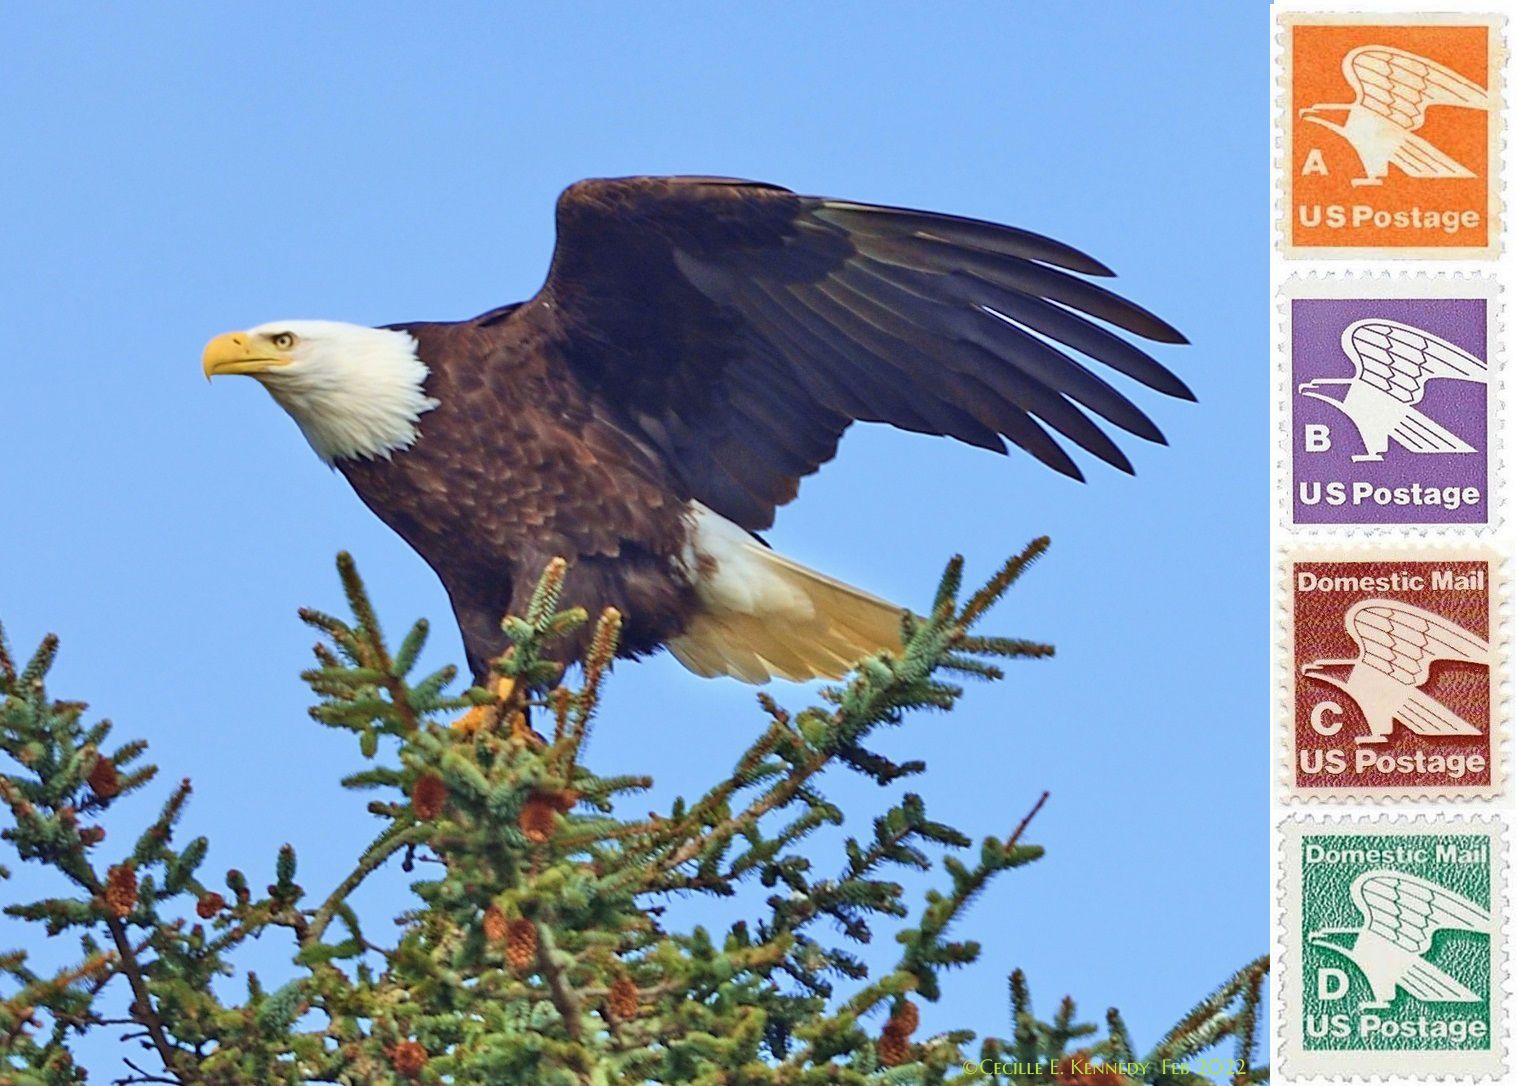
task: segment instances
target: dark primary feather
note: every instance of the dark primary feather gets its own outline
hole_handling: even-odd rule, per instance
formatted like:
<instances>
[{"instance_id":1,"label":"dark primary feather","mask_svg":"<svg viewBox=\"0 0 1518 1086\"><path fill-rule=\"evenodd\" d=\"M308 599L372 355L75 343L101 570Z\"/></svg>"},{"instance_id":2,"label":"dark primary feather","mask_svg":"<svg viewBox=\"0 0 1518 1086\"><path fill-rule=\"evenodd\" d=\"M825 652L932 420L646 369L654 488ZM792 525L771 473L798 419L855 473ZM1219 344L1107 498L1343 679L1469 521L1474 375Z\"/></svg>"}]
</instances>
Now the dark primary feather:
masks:
<instances>
[{"instance_id":1,"label":"dark primary feather","mask_svg":"<svg viewBox=\"0 0 1518 1086\"><path fill-rule=\"evenodd\" d=\"M565 191L557 208L558 241L548 279L535 297L503 318L553 349L581 385L661 455L691 497L752 531L770 526L776 507L794 497L800 479L833 456L842 431L854 420L883 422L1004 452L1008 440L1066 476L1082 477L1056 434L1126 472L1132 466L1096 418L1149 441L1164 441L1154 422L1083 360L1098 363L1168 396L1193 398L1180 379L1110 327L1165 344L1186 342L1179 332L1149 311L1080 276L1110 276L1108 268L1071 247L1028 231L952 216L797 195L777 186L714 178L631 178L582 182Z\"/></svg>"}]
</instances>

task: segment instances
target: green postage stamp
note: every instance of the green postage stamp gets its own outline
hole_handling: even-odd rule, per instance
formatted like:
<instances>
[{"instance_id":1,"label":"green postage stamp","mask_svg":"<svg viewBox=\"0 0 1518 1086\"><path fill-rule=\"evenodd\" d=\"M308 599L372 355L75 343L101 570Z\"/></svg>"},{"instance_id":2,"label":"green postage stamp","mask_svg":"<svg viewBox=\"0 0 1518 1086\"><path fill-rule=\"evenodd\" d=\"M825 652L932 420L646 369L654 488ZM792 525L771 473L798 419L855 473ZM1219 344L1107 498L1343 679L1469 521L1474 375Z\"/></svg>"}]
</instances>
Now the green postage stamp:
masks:
<instances>
[{"instance_id":1,"label":"green postage stamp","mask_svg":"<svg viewBox=\"0 0 1518 1086\"><path fill-rule=\"evenodd\" d=\"M1282 1069L1284 1077L1446 1077L1503 1079L1505 1031L1502 1007L1503 840L1498 820L1452 817L1296 820L1283 826L1283 883L1286 917L1282 955Z\"/></svg>"}]
</instances>

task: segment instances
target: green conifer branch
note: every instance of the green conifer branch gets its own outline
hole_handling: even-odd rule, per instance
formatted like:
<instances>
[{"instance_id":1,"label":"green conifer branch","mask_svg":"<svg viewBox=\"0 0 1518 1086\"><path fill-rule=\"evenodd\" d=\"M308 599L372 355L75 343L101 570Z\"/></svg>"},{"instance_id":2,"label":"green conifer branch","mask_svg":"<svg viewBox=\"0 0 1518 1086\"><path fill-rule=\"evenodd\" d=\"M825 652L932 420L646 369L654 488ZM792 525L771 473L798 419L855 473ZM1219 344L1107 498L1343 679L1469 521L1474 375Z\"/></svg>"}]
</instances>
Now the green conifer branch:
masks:
<instances>
[{"instance_id":1,"label":"green conifer branch","mask_svg":"<svg viewBox=\"0 0 1518 1086\"><path fill-rule=\"evenodd\" d=\"M762 728L725 778L662 812L630 817L623 808L652 782L639 774L600 775L586 764L587 745L615 653L622 616L600 614L573 683L553 643L588 620L582 611L558 611L566 565L551 563L523 615L502 622L511 648L492 664L503 690L448 694L453 668L414 676L429 630L417 622L393 651L351 557L337 563L351 618L301 612L322 637L306 679L316 696L315 720L354 733L363 767L342 777L345 787L366 790L381 829L344 875L298 877L294 848L279 849L261 896L241 871L228 871L223 895L201 881L207 841L174 842L191 793L182 781L115 860L104 860L95 813L139 800L155 778L140 742L109 746L109 723L85 724L83 705L48 700L43 687L57 644L48 638L23 668L0 641L0 801L10 813L3 838L23 861L50 867L71 879L75 893L6 904L11 916L82 936L78 962L44 977L18 952L0 957L0 1081L52 1086L82 1082L69 1047L80 1033L121 1030L146 1043L160 1066L136 1058L120 1081L221 1084L368 1083L627 1083L874 1086L961 1081L972 1034L959 1029L917 1039L914 1000L937 999L945 972L976 960L977 944L948 937L969 903L1002 873L1038 859L1042 850L1021 840L1041 801L1008 838L981 841L931 818L916 794L885 801L864 836L846 836L837 865L818 865L814 832L846 820L822 789L826 769L838 764L888 787L925 769L921 760L894 761L872 747L879 728L900 726L914 710L953 708L962 692L945 675L997 679L1000 660L1049 655L1048 645L970 631L1048 545L1038 540L962 603L963 561L949 562L928 615L903 619L903 651L863 661L847 682L823 690L821 704L794 712L761 694ZM1044 1061L1044 1073L1018 1083L1069 1081L1068 1060L1131 1061L1133 1044L1115 1011L1102 1038L1065 1001L1049 1023L1034 1016L1025 982L1013 974L1013 1041L984 1040L979 1052ZM1197 1005L1153 1051L1177 1063L1229 1040L1251 1083L1269 1075L1252 1064L1264 965L1256 962ZM370 942L351 899L360 885L401 868L416 898L390 947ZM266 985L247 972L245 997L219 997L212 978L237 974L240 948L279 928L290 933L290 969ZM735 920L720 934L679 924L668 907L689 893L734 901ZM887 928L902 947L896 965L873 978L856 948L874 939ZM896 873L931 869L938 855L945 884L914 909ZM115 980L129 988L130 1018L112 1020L96 1008ZM737 905L745 884L768 888L757 917ZM510 719L527 711L552 738L540 741ZM455 714L488 708L486 726Z\"/></svg>"}]
</instances>

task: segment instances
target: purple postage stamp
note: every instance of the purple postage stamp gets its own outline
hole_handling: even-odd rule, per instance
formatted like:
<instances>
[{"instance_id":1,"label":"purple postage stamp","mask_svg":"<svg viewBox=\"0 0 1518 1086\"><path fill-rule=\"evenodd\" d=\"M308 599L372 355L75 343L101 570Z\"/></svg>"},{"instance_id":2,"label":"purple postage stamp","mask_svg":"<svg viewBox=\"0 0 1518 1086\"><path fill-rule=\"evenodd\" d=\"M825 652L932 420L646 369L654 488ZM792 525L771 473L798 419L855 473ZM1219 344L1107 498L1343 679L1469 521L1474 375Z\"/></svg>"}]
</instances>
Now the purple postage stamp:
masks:
<instances>
[{"instance_id":1,"label":"purple postage stamp","mask_svg":"<svg viewBox=\"0 0 1518 1086\"><path fill-rule=\"evenodd\" d=\"M1286 416L1289 428L1290 492L1288 517L1292 526L1485 527L1493 522L1491 483L1497 383L1495 372L1496 286L1485 277L1381 276L1291 280L1285 287L1289 383Z\"/></svg>"}]
</instances>

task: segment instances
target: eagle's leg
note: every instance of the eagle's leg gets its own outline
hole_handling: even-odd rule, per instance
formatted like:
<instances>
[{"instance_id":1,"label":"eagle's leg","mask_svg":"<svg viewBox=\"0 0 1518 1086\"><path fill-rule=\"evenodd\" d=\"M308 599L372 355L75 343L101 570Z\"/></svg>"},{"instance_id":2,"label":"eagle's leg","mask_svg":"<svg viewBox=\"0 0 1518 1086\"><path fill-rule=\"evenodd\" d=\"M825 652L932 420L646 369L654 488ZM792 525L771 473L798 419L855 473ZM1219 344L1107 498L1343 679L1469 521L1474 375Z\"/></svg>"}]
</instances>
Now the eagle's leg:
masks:
<instances>
[{"instance_id":1,"label":"eagle's leg","mask_svg":"<svg viewBox=\"0 0 1518 1086\"><path fill-rule=\"evenodd\" d=\"M530 726L528 708L524 705L521 709L511 714L509 726L509 741L526 746L540 748L545 747L549 744L543 736Z\"/></svg>"},{"instance_id":2,"label":"eagle's leg","mask_svg":"<svg viewBox=\"0 0 1518 1086\"><path fill-rule=\"evenodd\" d=\"M1368 177L1356 178L1351 179L1351 183L1352 187L1379 186L1384 182L1381 177L1366 176Z\"/></svg>"},{"instance_id":3,"label":"eagle's leg","mask_svg":"<svg viewBox=\"0 0 1518 1086\"><path fill-rule=\"evenodd\" d=\"M455 730L471 736L483 729L489 730L498 724L515 692L515 679L503 677L496 680L493 691L494 700L471 708L450 726Z\"/></svg>"},{"instance_id":4,"label":"eagle's leg","mask_svg":"<svg viewBox=\"0 0 1518 1086\"><path fill-rule=\"evenodd\" d=\"M1385 457L1380 453L1368 452L1363 454L1353 454L1351 457L1352 462L1381 462Z\"/></svg>"},{"instance_id":5,"label":"eagle's leg","mask_svg":"<svg viewBox=\"0 0 1518 1086\"><path fill-rule=\"evenodd\" d=\"M505 721L509 741L527 746L544 747L548 742L530 726L525 694L512 677L500 677L493 683L493 701L473 707L452 724L452 729L470 737L482 730L497 732Z\"/></svg>"}]
</instances>

